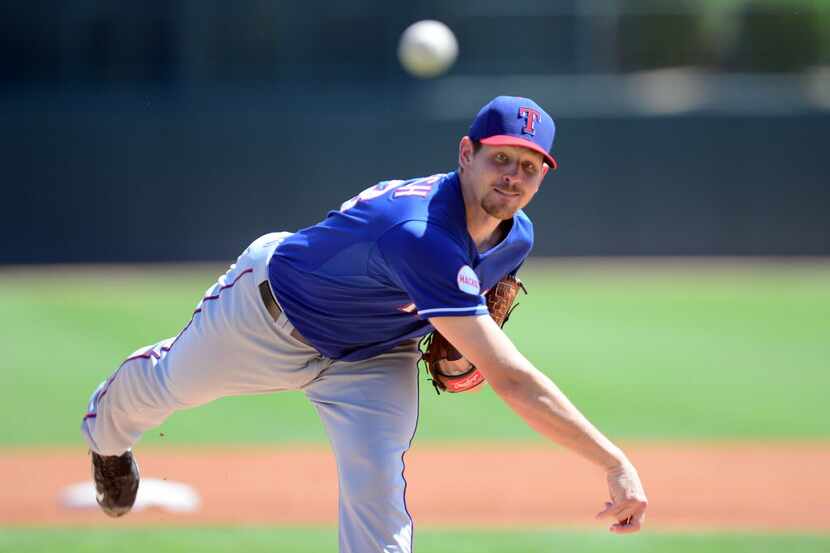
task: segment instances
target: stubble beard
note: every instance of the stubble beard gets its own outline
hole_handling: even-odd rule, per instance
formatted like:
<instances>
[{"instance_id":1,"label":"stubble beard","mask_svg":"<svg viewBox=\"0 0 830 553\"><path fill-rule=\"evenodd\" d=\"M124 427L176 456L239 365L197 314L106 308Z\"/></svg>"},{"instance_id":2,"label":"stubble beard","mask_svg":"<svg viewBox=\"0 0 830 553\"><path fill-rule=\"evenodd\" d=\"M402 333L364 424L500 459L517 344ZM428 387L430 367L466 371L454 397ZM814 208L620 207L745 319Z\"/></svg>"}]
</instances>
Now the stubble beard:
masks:
<instances>
[{"instance_id":1,"label":"stubble beard","mask_svg":"<svg viewBox=\"0 0 830 553\"><path fill-rule=\"evenodd\" d=\"M482 201L481 207L487 214L497 219L502 220L507 220L511 219L514 215L516 210L512 210L503 206L494 206L485 201Z\"/></svg>"},{"instance_id":2,"label":"stubble beard","mask_svg":"<svg viewBox=\"0 0 830 553\"><path fill-rule=\"evenodd\" d=\"M507 204L501 203L496 199L490 199L491 195L495 198L499 198L494 191L482 198L480 205L483 211L492 217L503 221L512 219L521 206L511 207Z\"/></svg>"}]
</instances>

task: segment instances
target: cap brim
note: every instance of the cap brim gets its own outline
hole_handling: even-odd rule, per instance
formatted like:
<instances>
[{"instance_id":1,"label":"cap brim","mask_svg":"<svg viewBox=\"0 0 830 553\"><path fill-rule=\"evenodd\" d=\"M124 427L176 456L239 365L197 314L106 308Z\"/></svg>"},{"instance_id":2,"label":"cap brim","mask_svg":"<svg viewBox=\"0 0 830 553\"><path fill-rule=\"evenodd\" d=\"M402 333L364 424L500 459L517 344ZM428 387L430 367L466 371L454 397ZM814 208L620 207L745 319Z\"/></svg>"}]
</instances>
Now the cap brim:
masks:
<instances>
[{"instance_id":1,"label":"cap brim","mask_svg":"<svg viewBox=\"0 0 830 553\"><path fill-rule=\"evenodd\" d=\"M494 146L516 146L528 148L543 155L546 163L553 169L557 169L558 164L553 156L552 156L540 146L532 141L509 135L495 135L480 140L481 143Z\"/></svg>"}]
</instances>

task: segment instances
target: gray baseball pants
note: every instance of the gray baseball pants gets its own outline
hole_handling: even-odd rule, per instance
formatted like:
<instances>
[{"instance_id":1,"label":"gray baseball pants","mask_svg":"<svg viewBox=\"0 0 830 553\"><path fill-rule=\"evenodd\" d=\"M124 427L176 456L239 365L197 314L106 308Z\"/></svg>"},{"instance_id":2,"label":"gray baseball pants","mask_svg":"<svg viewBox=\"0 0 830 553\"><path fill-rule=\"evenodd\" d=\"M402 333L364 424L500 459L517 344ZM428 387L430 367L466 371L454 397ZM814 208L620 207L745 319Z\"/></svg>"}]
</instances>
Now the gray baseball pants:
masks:
<instances>
[{"instance_id":1,"label":"gray baseball pants","mask_svg":"<svg viewBox=\"0 0 830 553\"><path fill-rule=\"evenodd\" d=\"M374 358L357 362L332 361L291 335L293 327L283 312L275 322L264 305L257 285L268 279L267 264L272 252L288 233L272 233L255 240L200 301L191 321L178 336L136 351L92 394L81 432L92 450L103 455L120 454L134 446L143 433L161 424L172 412L201 405L224 396L265 393L286 390L302 390L315 407L324 424L336 457L339 483L339 540L341 553L394 552L410 553L412 546L412 520L405 503L404 454L410 446L418 419L417 344L412 340Z\"/></svg>"}]
</instances>

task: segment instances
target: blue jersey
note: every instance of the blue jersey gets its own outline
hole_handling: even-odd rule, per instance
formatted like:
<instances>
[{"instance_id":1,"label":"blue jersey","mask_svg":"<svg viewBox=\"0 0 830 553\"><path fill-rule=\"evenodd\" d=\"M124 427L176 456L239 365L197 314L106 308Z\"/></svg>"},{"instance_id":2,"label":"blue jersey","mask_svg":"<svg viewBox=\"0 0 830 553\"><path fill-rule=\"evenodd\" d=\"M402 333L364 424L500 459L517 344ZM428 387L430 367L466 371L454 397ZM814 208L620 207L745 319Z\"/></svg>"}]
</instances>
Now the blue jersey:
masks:
<instances>
[{"instance_id":1,"label":"blue jersey","mask_svg":"<svg viewBox=\"0 0 830 553\"><path fill-rule=\"evenodd\" d=\"M278 246L269 263L269 280L281 306L294 326L322 354L332 359L358 361L380 354L407 339L422 336L433 330L427 318L442 316L472 316L488 314L484 293L506 275L517 271L529 253L533 242L532 223L522 211L516 213L507 236L490 250L479 253L467 230L465 206L458 177L454 172L420 179L383 181L344 203L339 211L333 211L319 224L297 231Z\"/></svg>"}]
</instances>

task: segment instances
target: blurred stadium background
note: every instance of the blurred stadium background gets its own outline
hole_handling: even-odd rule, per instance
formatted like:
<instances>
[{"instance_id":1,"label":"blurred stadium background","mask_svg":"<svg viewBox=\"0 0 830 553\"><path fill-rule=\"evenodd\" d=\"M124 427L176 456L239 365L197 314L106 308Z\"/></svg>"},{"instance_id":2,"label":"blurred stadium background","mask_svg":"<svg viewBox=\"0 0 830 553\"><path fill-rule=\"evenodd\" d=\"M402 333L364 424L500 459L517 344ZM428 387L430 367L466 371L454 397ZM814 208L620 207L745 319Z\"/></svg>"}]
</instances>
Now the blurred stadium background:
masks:
<instances>
[{"instance_id":1,"label":"blurred stadium background","mask_svg":"<svg viewBox=\"0 0 830 553\"><path fill-rule=\"evenodd\" d=\"M554 151L561 164L528 209L536 228L535 257L527 268L532 293L507 330L532 360L549 372L587 414L615 439L650 440L807 442L825 448L830 435L825 398L830 379L830 186L826 166L830 129L830 2L819 0L575 0L253 1L31 2L4 3L0 25L0 147L3 163L0 211L0 389L11 391L0 405L0 459L17 451L61 447L84 455L76 427L88 393L133 349L179 331L203 289L254 238L266 232L311 225L350 196L381 179L419 176L454 169L457 143L480 105L499 93L531 96L551 113L559 126ZM110 525L85 530L17 527L0 510L0 551L110 551L115 540L127 551L333 551L333 528L126 530ZM420 529L420 552L665 551L829 551L830 537L813 529L800 535L648 533L623 541L583 531L496 532ZM299 394L278 397L232 398L175 416L141 446L325 444L324 430ZM416 446L479 438L501 443L539 440L487 392L449 400L422 393L422 419ZM397 37L408 24L425 17L446 22L459 37L459 60L446 77L417 81L403 72L396 57ZM203 264L132 266L142 262L208 262ZM637 409L619 409L619 396L634 398Z\"/></svg>"},{"instance_id":2,"label":"blurred stadium background","mask_svg":"<svg viewBox=\"0 0 830 553\"><path fill-rule=\"evenodd\" d=\"M226 260L261 232L309 225L353 193L383 178L418 176L453 169L457 144L479 106L500 92L534 97L559 123L555 150L562 166L529 209L537 227L537 255L822 255L830 253L830 194L825 167L830 121L830 5L822 1L763 1L497 0L307 2L190 0L117 3L82 0L67 3L36 1L7 3L0 26L0 145L4 158L1 263L72 261ZM413 80L397 65L396 40L407 24L424 17L444 20L458 35L461 57L448 76L432 81Z\"/></svg>"}]
</instances>

